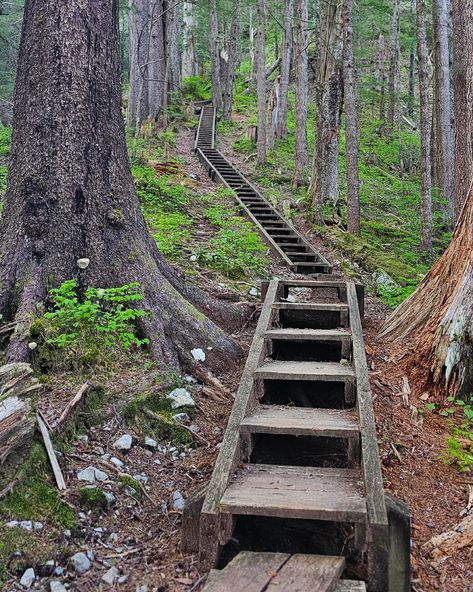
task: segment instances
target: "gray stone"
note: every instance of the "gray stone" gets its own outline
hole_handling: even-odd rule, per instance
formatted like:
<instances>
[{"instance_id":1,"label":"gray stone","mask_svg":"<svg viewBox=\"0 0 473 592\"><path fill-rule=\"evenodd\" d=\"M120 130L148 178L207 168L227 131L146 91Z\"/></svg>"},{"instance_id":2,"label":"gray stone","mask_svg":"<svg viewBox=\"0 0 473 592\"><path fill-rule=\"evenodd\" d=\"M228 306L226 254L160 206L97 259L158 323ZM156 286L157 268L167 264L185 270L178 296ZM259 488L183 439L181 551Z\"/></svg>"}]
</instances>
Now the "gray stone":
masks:
<instances>
[{"instance_id":1,"label":"gray stone","mask_svg":"<svg viewBox=\"0 0 473 592\"><path fill-rule=\"evenodd\" d=\"M53 575L58 576L62 576L65 572L65 568L61 566L57 566L54 570Z\"/></svg>"},{"instance_id":2,"label":"gray stone","mask_svg":"<svg viewBox=\"0 0 473 592\"><path fill-rule=\"evenodd\" d=\"M121 450L128 450L132 447L133 440L132 436L129 434L123 434L119 439L115 441L114 446L116 449Z\"/></svg>"},{"instance_id":3,"label":"gray stone","mask_svg":"<svg viewBox=\"0 0 473 592\"><path fill-rule=\"evenodd\" d=\"M127 575L123 575L119 577L117 581L118 584L123 584L127 582L129 578L129 576Z\"/></svg>"},{"instance_id":4,"label":"gray stone","mask_svg":"<svg viewBox=\"0 0 473 592\"><path fill-rule=\"evenodd\" d=\"M63 584L58 580L52 580L50 583L50 592L66 592L67 590Z\"/></svg>"},{"instance_id":5,"label":"gray stone","mask_svg":"<svg viewBox=\"0 0 473 592\"><path fill-rule=\"evenodd\" d=\"M186 413L178 413L173 416L173 418L174 420L180 422L185 422L190 420L190 418L188 414Z\"/></svg>"},{"instance_id":6,"label":"gray stone","mask_svg":"<svg viewBox=\"0 0 473 592\"><path fill-rule=\"evenodd\" d=\"M200 431L200 427L196 424L191 424L189 428L193 433L198 433Z\"/></svg>"},{"instance_id":7,"label":"gray stone","mask_svg":"<svg viewBox=\"0 0 473 592\"><path fill-rule=\"evenodd\" d=\"M185 505L185 501L180 491L178 490L172 494L173 509L178 511L183 510Z\"/></svg>"},{"instance_id":8,"label":"gray stone","mask_svg":"<svg viewBox=\"0 0 473 592\"><path fill-rule=\"evenodd\" d=\"M145 584L141 584L136 586L135 592L148 592L148 586Z\"/></svg>"},{"instance_id":9,"label":"gray stone","mask_svg":"<svg viewBox=\"0 0 473 592\"><path fill-rule=\"evenodd\" d=\"M183 388L177 388L172 391L166 395L166 398L171 401L171 405L173 409L188 406L193 407L195 406L195 402L188 391Z\"/></svg>"},{"instance_id":10,"label":"gray stone","mask_svg":"<svg viewBox=\"0 0 473 592\"><path fill-rule=\"evenodd\" d=\"M36 576L35 572L33 568L28 568L23 574L20 580L20 585L25 588L28 589L32 586L36 578Z\"/></svg>"},{"instance_id":11,"label":"gray stone","mask_svg":"<svg viewBox=\"0 0 473 592\"><path fill-rule=\"evenodd\" d=\"M200 348L196 348L191 350L191 354L196 361L205 361L206 357L206 355L204 351Z\"/></svg>"},{"instance_id":12,"label":"gray stone","mask_svg":"<svg viewBox=\"0 0 473 592\"><path fill-rule=\"evenodd\" d=\"M105 451L103 447L101 446L95 446L93 450L94 453L100 456L105 454Z\"/></svg>"},{"instance_id":13,"label":"gray stone","mask_svg":"<svg viewBox=\"0 0 473 592\"><path fill-rule=\"evenodd\" d=\"M82 470L77 473L77 479L79 480L86 481L91 483L95 483L97 481L103 481L108 480L109 476L104 472L92 466L90 466Z\"/></svg>"},{"instance_id":14,"label":"gray stone","mask_svg":"<svg viewBox=\"0 0 473 592\"><path fill-rule=\"evenodd\" d=\"M140 473L142 474L137 474L133 475L133 478L138 481L144 484L145 484L148 482L149 478L149 476L144 473Z\"/></svg>"},{"instance_id":15,"label":"gray stone","mask_svg":"<svg viewBox=\"0 0 473 592\"><path fill-rule=\"evenodd\" d=\"M197 381L193 376L189 375L188 375L184 378L187 383L192 384L196 384L197 382Z\"/></svg>"},{"instance_id":16,"label":"gray stone","mask_svg":"<svg viewBox=\"0 0 473 592\"><path fill-rule=\"evenodd\" d=\"M89 439L88 435L80 435L76 437L76 439L77 441L84 444L88 444L89 440Z\"/></svg>"},{"instance_id":17,"label":"gray stone","mask_svg":"<svg viewBox=\"0 0 473 592\"><path fill-rule=\"evenodd\" d=\"M108 505L112 505L116 503L116 499L113 493L112 492L104 491L104 494L107 501Z\"/></svg>"},{"instance_id":18,"label":"gray stone","mask_svg":"<svg viewBox=\"0 0 473 592\"><path fill-rule=\"evenodd\" d=\"M86 554L82 552L78 552L71 557L70 561L75 571L79 574L84 574L90 569L92 565L91 561Z\"/></svg>"},{"instance_id":19,"label":"gray stone","mask_svg":"<svg viewBox=\"0 0 473 592\"><path fill-rule=\"evenodd\" d=\"M124 466L124 462L119 459L119 458L112 456L109 462L116 466L118 468L123 468Z\"/></svg>"},{"instance_id":20,"label":"gray stone","mask_svg":"<svg viewBox=\"0 0 473 592\"><path fill-rule=\"evenodd\" d=\"M248 293L250 296L257 297L258 295L258 291L256 287L251 287Z\"/></svg>"},{"instance_id":21,"label":"gray stone","mask_svg":"<svg viewBox=\"0 0 473 592\"><path fill-rule=\"evenodd\" d=\"M30 531L35 530L41 530L44 528L44 524L40 522L30 521L32 520L28 520L20 521L14 520L6 523L6 526L10 528L20 528L24 530Z\"/></svg>"},{"instance_id":22,"label":"gray stone","mask_svg":"<svg viewBox=\"0 0 473 592\"><path fill-rule=\"evenodd\" d=\"M149 447L154 449L158 447L158 445L157 441L150 437L145 437L145 441L144 442L145 446Z\"/></svg>"},{"instance_id":23,"label":"gray stone","mask_svg":"<svg viewBox=\"0 0 473 592\"><path fill-rule=\"evenodd\" d=\"M113 566L102 576L101 580L110 586L113 586L118 575L118 569L114 566Z\"/></svg>"},{"instance_id":24,"label":"gray stone","mask_svg":"<svg viewBox=\"0 0 473 592\"><path fill-rule=\"evenodd\" d=\"M373 273L373 279L376 284L378 292L383 290L388 292L392 292L400 288L400 287L390 275L383 271L380 271Z\"/></svg>"}]
</instances>

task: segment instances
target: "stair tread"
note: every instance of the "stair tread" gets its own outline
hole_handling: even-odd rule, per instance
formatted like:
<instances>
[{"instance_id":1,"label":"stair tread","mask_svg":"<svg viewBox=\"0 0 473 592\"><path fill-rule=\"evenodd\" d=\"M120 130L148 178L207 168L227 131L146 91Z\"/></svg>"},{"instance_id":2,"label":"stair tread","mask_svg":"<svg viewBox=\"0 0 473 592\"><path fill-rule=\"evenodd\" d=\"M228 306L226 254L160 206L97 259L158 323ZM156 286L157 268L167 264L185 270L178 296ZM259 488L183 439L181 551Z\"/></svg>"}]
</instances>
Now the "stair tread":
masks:
<instances>
[{"instance_id":1,"label":"stair tread","mask_svg":"<svg viewBox=\"0 0 473 592\"><path fill-rule=\"evenodd\" d=\"M252 464L244 466L227 488L220 502L221 512L236 514L304 518L308 519L359 522L366 518L366 501L361 491L361 475L359 470L350 469L318 468Z\"/></svg>"},{"instance_id":2,"label":"stair tread","mask_svg":"<svg viewBox=\"0 0 473 592\"><path fill-rule=\"evenodd\" d=\"M273 308L277 309L292 310L306 310L329 311L347 311L349 306L345 303L319 303L313 302L309 303L303 302L278 302L273 304Z\"/></svg>"},{"instance_id":3,"label":"stair tread","mask_svg":"<svg viewBox=\"0 0 473 592\"><path fill-rule=\"evenodd\" d=\"M253 414L245 418L241 424L241 431L247 433L260 433L275 434L319 436L336 437L355 437L359 432L356 414L352 411L334 409L278 406L272 405L257 408Z\"/></svg>"},{"instance_id":4,"label":"stair tread","mask_svg":"<svg viewBox=\"0 0 473 592\"><path fill-rule=\"evenodd\" d=\"M271 361L264 364L255 370L255 375L260 378L288 380L324 380L328 381L335 380L344 380L354 378L354 371L352 367L338 363L330 362L294 361Z\"/></svg>"},{"instance_id":5,"label":"stair tread","mask_svg":"<svg viewBox=\"0 0 473 592\"><path fill-rule=\"evenodd\" d=\"M327 330L323 329L315 329L279 328L266 331L265 336L267 338L281 340L286 340L301 341L308 340L331 341L337 341L342 339L351 337L351 333L348 330L338 329Z\"/></svg>"}]
</instances>

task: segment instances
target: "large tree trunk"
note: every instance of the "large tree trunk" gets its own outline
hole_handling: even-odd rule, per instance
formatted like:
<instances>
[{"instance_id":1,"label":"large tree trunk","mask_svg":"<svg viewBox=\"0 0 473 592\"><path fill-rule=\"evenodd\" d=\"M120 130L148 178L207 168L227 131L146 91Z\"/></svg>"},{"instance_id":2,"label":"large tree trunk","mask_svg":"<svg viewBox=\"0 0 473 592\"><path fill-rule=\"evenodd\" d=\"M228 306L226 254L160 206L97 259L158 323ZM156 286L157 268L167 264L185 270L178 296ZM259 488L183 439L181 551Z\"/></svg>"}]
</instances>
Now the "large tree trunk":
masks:
<instances>
[{"instance_id":1,"label":"large tree trunk","mask_svg":"<svg viewBox=\"0 0 473 592\"><path fill-rule=\"evenodd\" d=\"M279 91L279 105L277 126L276 135L279 138L287 138L288 95L290 76L292 49L292 31L293 9L293 0L285 0L284 5L284 13L283 36L281 58L281 73Z\"/></svg>"},{"instance_id":2,"label":"large tree trunk","mask_svg":"<svg viewBox=\"0 0 473 592\"><path fill-rule=\"evenodd\" d=\"M121 108L120 67L117 0L26 0L14 102L14 130L9 178L0 230L0 311L6 321L16 319L17 327L7 350L8 361L28 359L27 335L29 323L37 305L45 299L48 288L69 279L76 279L82 290L89 286L111 287L138 281L144 293L143 308L151 314L143 319L142 331L150 339L151 354L164 363L173 365L190 360L190 349L213 347L208 356L208 364L215 365L236 355L239 350L234 341L187 301L191 300L202 310L212 312L216 302L200 290L186 285L171 269L160 254L147 228L136 196L127 156ZM221 318L242 316L236 310L216 306ZM78 269L78 258L90 258L87 269Z\"/></svg>"},{"instance_id":3,"label":"large tree trunk","mask_svg":"<svg viewBox=\"0 0 473 592\"><path fill-rule=\"evenodd\" d=\"M343 72L345 111L346 159L347 195L348 217L348 231L354 234L360 234L360 213L358 157L359 149L359 130L357 100L356 77L353 49L353 0L344 0L343 5Z\"/></svg>"},{"instance_id":4,"label":"large tree trunk","mask_svg":"<svg viewBox=\"0 0 473 592\"><path fill-rule=\"evenodd\" d=\"M263 164L266 159L266 152L267 148L266 141L266 82L265 59L265 43L266 9L265 0L257 0L257 32L256 55L257 81L258 122L257 139L257 160L258 164Z\"/></svg>"},{"instance_id":5,"label":"large tree trunk","mask_svg":"<svg viewBox=\"0 0 473 592\"><path fill-rule=\"evenodd\" d=\"M218 17L216 0L210 0L210 44L211 48L212 88L213 102L217 110L222 110L222 104L221 79L220 74L220 62L218 42L218 34L219 30L218 23Z\"/></svg>"},{"instance_id":6,"label":"large tree trunk","mask_svg":"<svg viewBox=\"0 0 473 592\"><path fill-rule=\"evenodd\" d=\"M237 48L239 31L240 7L239 0L233 0L233 10L230 34L230 39L228 45L228 53L226 77L224 83L223 106L223 120L231 120L232 114L233 86L237 61Z\"/></svg>"},{"instance_id":7,"label":"large tree trunk","mask_svg":"<svg viewBox=\"0 0 473 592\"><path fill-rule=\"evenodd\" d=\"M182 78L186 78L198 75L198 65L196 51L196 42L195 31L197 24L197 19L193 2L184 2L183 11L183 21L182 25L183 41L182 70Z\"/></svg>"},{"instance_id":8,"label":"large tree trunk","mask_svg":"<svg viewBox=\"0 0 473 592\"><path fill-rule=\"evenodd\" d=\"M309 192L313 206L316 219L321 221L323 206L329 201L335 207L339 198L339 140L343 94L342 58L341 17L341 0L329 0L323 4L323 15L321 21L321 50L320 65L317 99L317 129L312 171L312 178Z\"/></svg>"},{"instance_id":9,"label":"large tree trunk","mask_svg":"<svg viewBox=\"0 0 473 592\"><path fill-rule=\"evenodd\" d=\"M432 7L433 11L434 35L434 58L435 74L434 78L435 90L435 128L436 132L435 145L436 179L443 198L446 202L446 213L449 220L453 220L453 188L454 166L454 141L452 125L452 102L450 83L450 61L448 37L448 15L447 0L433 0Z\"/></svg>"},{"instance_id":10,"label":"large tree trunk","mask_svg":"<svg viewBox=\"0 0 473 592\"><path fill-rule=\"evenodd\" d=\"M302 184L304 180L304 172L308 164L307 141L308 86L308 62L307 49L308 7L307 0L296 0L297 31L294 61L296 73L295 94L296 104L295 108L296 112L295 153L295 162L293 178L293 185L296 187Z\"/></svg>"},{"instance_id":11,"label":"large tree trunk","mask_svg":"<svg viewBox=\"0 0 473 592\"><path fill-rule=\"evenodd\" d=\"M130 127L135 127L139 128L141 124L148 115L149 110L148 105L147 83L146 85L143 79L148 77L146 64L148 59L148 37L147 33L149 9L149 4L148 0L129 0L129 10L128 14L129 24L129 70L130 74L129 87L128 110L127 122Z\"/></svg>"},{"instance_id":12,"label":"large tree trunk","mask_svg":"<svg viewBox=\"0 0 473 592\"><path fill-rule=\"evenodd\" d=\"M455 172L454 176L455 198L455 217L458 217L468 192L473 174L473 0L452 0L453 40L453 65L452 69L454 88L455 149Z\"/></svg>"},{"instance_id":13,"label":"large tree trunk","mask_svg":"<svg viewBox=\"0 0 473 592\"><path fill-rule=\"evenodd\" d=\"M417 47L419 67L420 123L421 147L421 209L422 229L421 248L431 255L432 253L432 197L431 192L432 188L431 171L431 124L429 104L428 50L427 43L425 12L425 0L417 0Z\"/></svg>"},{"instance_id":14,"label":"large tree trunk","mask_svg":"<svg viewBox=\"0 0 473 592\"><path fill-rule=\"evenodd\" d=\"M423 387L428 384L433 384L440 398L447 394L471 394L473 386L473 189L471 189L457 225L450 245L411 297L402 304L386 322L381 335L390 339L404 340L409 337L412 341L411 368L417 384Z\"/></svg>"},{"instance_id":15,"label":"large tree trunk","mask_svg":"<svg viewBox=\"0 0 473 592\"><path fill-rule=\"evenodd\" d=\"M400 112L399 103L400 79L400 43L399 39L400 33L400 0L393 0L393 10L391 19L390 40L389 74L388 85L388 99L387 126L390 133L394 131L394 126L398 124Z\"/></svg>"},{"instance_id":16,"label":"large tree trunk","mask_svg":"<svg viewBox=\"0 0 473 592\"><path fill-rule=\"evenodd\" d=\"M180 64L179 47L180 25L180 4L174 0L165 0L164 4L165 32L165 38L167 58L166 79L168 87L168 93L175 93L179 92L180 80Z\"/></svg>"}]
</instances>

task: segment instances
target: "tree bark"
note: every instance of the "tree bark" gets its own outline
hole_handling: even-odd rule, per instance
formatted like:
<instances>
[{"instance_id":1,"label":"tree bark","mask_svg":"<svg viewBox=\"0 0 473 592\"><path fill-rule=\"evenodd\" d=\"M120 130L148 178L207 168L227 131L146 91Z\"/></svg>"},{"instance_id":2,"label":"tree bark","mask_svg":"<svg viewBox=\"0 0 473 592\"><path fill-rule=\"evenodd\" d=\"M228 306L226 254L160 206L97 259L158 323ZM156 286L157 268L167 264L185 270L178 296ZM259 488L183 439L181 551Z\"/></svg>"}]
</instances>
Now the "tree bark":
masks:
<instances>
[{"instance_id":1,"label":"tree bark","mask_svg":"<svg viewBox=\"0 0 473 592\"><path fill-rule=\"evenodd\" d=\"M233 9L230 33L230 40L228 46L228 53L227 72L224 85L223 104L223 119L230 121L232 117L233 85L235 77L235 73L237 62L237 50L239 30L240 8L240 4L239 0L233 0Z\"/></svg>"},{"instance_id":2,"label":"tree bark","mask_svg":"<svg viewBox=\"0 0 473 592\"><path fill-rule=\"evenodd\" d=\"M211 57L212 79L212 88L213 102L217 110L221 110L223 105L222 102L221 79L220 74L220 62L218 42L218 34L219 30L218 23L218 17L216 0L210 0L210 35Z\"/></svg>"},{"instance_id":3,"label":"tree bark","mask_svg":"<svg viewBox=\"0 0 473 592\"><path fill-rule=\"evenodd\" d=\"M180 80L180 63L179 48L180 26L180 11L179 13L180 4L174 0L165 0L164 5L165 31L165 37L167 61L166 76L168 94L179 92Z\"/></svg>"},{"instance_id":4,"label":"tree bark","mask_svg":"<svg viewBox=\"0 0 473 592\"><path fill-rule=\"evenodd\" d=\"M392 340L404 341L407 337L411 339L412 351L409 363L415 382L422 388L427 387L437 393L438 400L444 399L447 393L452 396L472 393L473 386L473 191L471 188L458 222L450 245L411 297L402 304L386 322L381 335Z\"/></svg>"},{"instance_id":5,"label":"tree bark","mask_svg":"<svg viewBox=\"0 0 473 592\"><path fill-rule=\"evenodd\" d=\"M276 134L278 138L287 138L288 93L290 78L292 51L292 31L293 9L293 0L285 0L284 5L284 11L283 36L281 58L281 74L279 92L279 110L278 115L277 130Z\"/></svg>"},{"instance_id":6,"label":"tree bark","mask_svg":"<svg viewBox=\"0 0 473 592\"><path fill-rule=\"evenodd\" d=\"M343 71L345 111L346 159L347 196L348 218L348 231L354 234L360 235L359 171L358 166L359 144L359 129L356 91L356 73L354 61L353 46L353 0L344 0L343 5Z\"/></svg>"},{"instance_id":7,"label":"tree bark","mask_svg":"<svg viewBox=\"0 0 473 592\"><path fill-rule=\"evenodd\" d=\"M295 88L296 110L295 153L295 162L293 180L293 186L296 187L304 183L304 172L308 164L307 141L308 86L308 65L307 44L308 38L307 34L308 22L308 5L307 0L296 0L296 14L297 28L295 54L294 58L296 74Z\"/></svg>"},{"instance_id":8,"label":"tree bark","mask_svg":"<svg viewBox=\"0 0 473 592\"><path fill-rule=\"evenodd\" d=\"M266 142L266 86L265 63L265 45L266 7L265 0L257 0L257 31L256 54L257 82L258 123L257 138L257 160L258 164L263 164L266 160L266 151L267 147Z\"/></svg>"},{"instance_id":9,"label":"tree bark","mask_svg":"<svg viewBox=\"0 0 473 592\"><path fill-rule=\"evenodd\" d=\"M338 203L339 195L339 137L341 122L341 113L343 97L341 20L341 0L329 0L323 4L323 15L321 21L321 53L317 100L317 129L312 171L312 177L309 193L313 205L315 217L318 221L322 221L322 212L324 204L330 201L334 207Z\"/></svg>"},{"instance_id":10,"label":"tree bark","mask_svg":"<svg viewBox=\"0 0 473 592\"><path fill-rule=\"evenodd\" d=\"M197 19L193 2L184 2L183 11L183 24L182 28L183 44L182 67L182 78L186 78L196 76L198 75L198 65L196 51L196 42L195 31L197 24Z\"/></svg>"},{"instance_id":11,"label":"tree bark","mask_svg":"<svg viewBox=\"0 0 473 592\"><path fill-rule=\"evenodd\" d=\"M213 347L207 363L216 366L238 354L239 348L223 331L190 304L189 299L202 310L210 313L214 305L220 318L241 318L241 311L221 306L206 293L185 283L183 279L174 273L159 252L146 226L135 191L127 156L121 106L118 0L26 0L14 101L14 127L9 178L0 230L2 241L0 245L0 311L6 322L15 318L17 325L8 347L7 360L14 361L27 359L29 354L27 344L29 324L38 304L44 300L50 287L69 279L76 279L82 292L89 286L112 287L138 281L145 296L141 307L150 314L142 319L141 331L150 339L150 352L164 364L176 366L181 362L191 365L190 349ZM77 260L85 257L91 259L87 269L78 269Z\"/></svg>"},{"instance_id":12,"label":"tree bark","mask_svg":"<svg viewBox=\"0 0 473 592\"><path fill-rule=\"evenodd\" d=\"M447 218L453 221L453 200L454 152L454 140L452 126L452 100L450 84L450 61L448 37L448 17L447 0L433 0L432 7L433 11L434 35L434 57L435 75L434 79L435 87L435 114L436 122L435 126L436 132L435 150L436 172L437 180L443 199L447 202L446 209Z\"/></svg>"},{"instance_id":13,"label":"tree bark","mask_svg":"<svg viewBox=\"0 0 473 592\"><path fill-rule=\"evenodd\" d=\"M385 70L385 37L381 32L378 39L378 76L379 108L379 117L383 125L386 119L385 96L386 75Z\"/></svg>"},{"instance_id":14,"label":"tree bark","mask_svg":"<svg viewBox=\"0 0 473 592\"><path fill-rule=\"evenodd\" d=\"M453 65L452 69L454 89L455 150L455 170L454 177L455 199L455 218L459 216L469 190L470 184L473 177L473 0L452 0L453 42Z\"/></svg>"},{"instance_id":15,"label":"tree bark","mask_svg":"<svg viewBox=\"0 0 473 592\"><path fill-rule=\"evenodd\" d=\"M267 117L267 147L268 151L272 150L274 147L277 129L278 117L280 106L280 76L277 76L274 81L268 102Z\"/></svg>"},{"instance_id":16,"label":"tree bark","mask_svg":"<svg viewBox=\"0 0 473 592\"><path fill-rule=\"evenodd\" d=\"M400 0L393 0L393 8L391 20L390 39L390 52L389 69L388 92L387 126L389 133L393 132L395 126L399 121L399 101L400 79L400 47L399 43L400 27Z\"/></svg>"},{"instance_id":17,"label":"tree bark","mask_svg":"<svg viewBox=\"0 0 473 592\"><path fill-rule=\"evenodd\" d=\"M146 82L148 86L148 116L156 121L160 118L165 101L164 97L166 90L165 84L166 72L166 50L164 40L164 28L163 17L164 5L163 0L152 0L150 7L148 29L148 42L149 44L148 57L149 64L147 68L149 78Z\"/></svg>"},{"instance_id":18,"label":"tree bark","mask_svg":"<svg viewBox=\"0 0 473 592\"><path fill-rule=\"evenodd\" d=\"M421 214L422 224L421 249L432 255L432 193L431 164L431 121L429 103L428 52L425 13L425 0L417 0L417 44L419 79L420 117L421 155Z\"/></svg>"}]
</instances>

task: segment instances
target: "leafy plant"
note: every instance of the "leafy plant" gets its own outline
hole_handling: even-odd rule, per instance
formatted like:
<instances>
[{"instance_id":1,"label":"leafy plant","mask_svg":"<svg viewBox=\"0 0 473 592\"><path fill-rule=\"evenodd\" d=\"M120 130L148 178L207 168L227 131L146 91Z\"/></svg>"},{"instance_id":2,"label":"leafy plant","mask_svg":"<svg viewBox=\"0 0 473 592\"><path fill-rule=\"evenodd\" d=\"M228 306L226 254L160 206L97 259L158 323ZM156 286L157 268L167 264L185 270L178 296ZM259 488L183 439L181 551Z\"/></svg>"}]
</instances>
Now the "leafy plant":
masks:
<instances>
[{"instance_id":1,"label":"leafy plant","mask_svg":"<svg viewBox=\"0 0 473 592\"><path fill-rule=\"evenodd\" d=\"M106 365L116 352L144 345L149 340L137 338L133 322L147 314L144 310L131 306L143 299L138 283L131 283L120 287L103 289L99 288L87 288L83 299L79 299L77 280L69 280L62 283L58 288L50 290L49 295L53 309L45 312L42 317L32 324L31 333L33 337L41 334L47 346L60 349L62 353L60 357L64 364L92 366L100 362Z\"/></svg>"},{"instance_id":2,"label":"leafy plant","mask_svg":"<svg viewBox=\"0 0 473 592\"><path fill-rule=\"evenodd\" d=\"M461 472L470 472L473 467L473 395L467 401L453 397L447 397L452 406L441 411L440 415L451 418L461 412L461 416L460 423L456 425L450 420L453 430L452 434L446 438L446 448L440 455L443 460L448 464L456 464Z\"/></svg>"}]
</instances>

